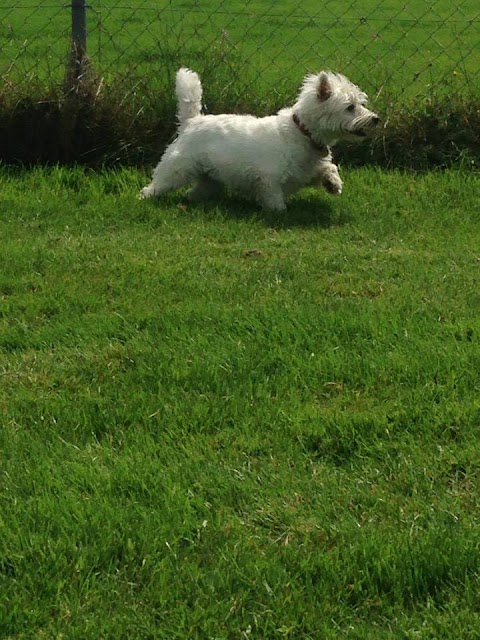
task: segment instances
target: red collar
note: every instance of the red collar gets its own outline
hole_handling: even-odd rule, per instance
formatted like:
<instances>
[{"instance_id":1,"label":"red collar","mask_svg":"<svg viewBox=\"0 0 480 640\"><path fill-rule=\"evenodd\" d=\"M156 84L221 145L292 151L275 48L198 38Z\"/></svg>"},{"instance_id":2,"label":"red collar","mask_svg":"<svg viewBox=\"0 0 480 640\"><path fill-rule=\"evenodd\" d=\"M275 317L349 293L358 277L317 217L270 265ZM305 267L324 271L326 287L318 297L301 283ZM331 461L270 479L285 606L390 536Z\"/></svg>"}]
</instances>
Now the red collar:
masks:
<instances>
[{"instance_id":1,"label":"red collar","mask_svg":"<svg viewBox=\"0 0 480 640\"><path fill-rule=\"evenodd\" d=\"M317 143L313 138L310 132L300 120L298 116L294 112L292 118L300 132L308 138L315 149L321 153L323 157L327 156L329 152L327 145L321 143Z\"/></svg>"}]
</instances>

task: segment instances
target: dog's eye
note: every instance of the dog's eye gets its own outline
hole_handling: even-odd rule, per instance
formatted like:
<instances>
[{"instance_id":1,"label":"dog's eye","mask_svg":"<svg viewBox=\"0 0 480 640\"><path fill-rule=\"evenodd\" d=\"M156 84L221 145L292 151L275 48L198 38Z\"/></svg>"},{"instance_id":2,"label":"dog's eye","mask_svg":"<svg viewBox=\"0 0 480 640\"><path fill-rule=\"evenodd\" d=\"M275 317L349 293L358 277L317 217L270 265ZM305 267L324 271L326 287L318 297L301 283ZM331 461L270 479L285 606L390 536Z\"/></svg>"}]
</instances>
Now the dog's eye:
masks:
<instances>
[{"instance_id":1,"label":"dog's eye","mask_svg":"<svg viewBox=\"0 0 480 640\"><path fill-rule=\"evenodd\" d=\"M355 104L351 104L347 107L347 111L352 112L355 110Z\"/></svg>"}]
</instances>

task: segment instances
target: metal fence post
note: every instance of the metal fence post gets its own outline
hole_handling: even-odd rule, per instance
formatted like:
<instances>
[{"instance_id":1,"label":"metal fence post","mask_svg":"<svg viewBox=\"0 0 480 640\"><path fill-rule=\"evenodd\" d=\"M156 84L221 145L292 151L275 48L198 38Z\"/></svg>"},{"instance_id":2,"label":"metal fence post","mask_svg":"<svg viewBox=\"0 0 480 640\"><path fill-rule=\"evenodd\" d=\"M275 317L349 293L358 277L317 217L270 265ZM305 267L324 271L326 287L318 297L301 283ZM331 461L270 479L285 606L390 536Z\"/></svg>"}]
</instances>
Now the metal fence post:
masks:
<instances>
[{"instance_id":1,"label":"metal fence post","mask_svg":"<svg viewBox=\"0 0 480 640\"><path fill-rule=\"evenodd\" d=\"M86 52L87 42L87 0L72 0L71 6L72 12L72 41L74 48L84 53Z\"/></svg>"}]
</instances>

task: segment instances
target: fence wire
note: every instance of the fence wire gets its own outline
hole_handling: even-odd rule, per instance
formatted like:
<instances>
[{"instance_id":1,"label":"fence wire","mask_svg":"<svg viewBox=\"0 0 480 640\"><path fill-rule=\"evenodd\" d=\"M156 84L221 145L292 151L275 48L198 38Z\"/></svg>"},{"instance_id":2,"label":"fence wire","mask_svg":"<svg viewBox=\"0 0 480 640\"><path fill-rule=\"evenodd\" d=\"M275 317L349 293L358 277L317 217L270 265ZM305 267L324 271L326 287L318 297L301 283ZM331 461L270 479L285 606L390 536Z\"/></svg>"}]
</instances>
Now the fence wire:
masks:
<instances>
[{"instance_id":1,"label":"fence wire","mask_svg":"<svg viewBox=\"0 0 480 640\"><path fill-rule=\"evenodd\" d=\"M372 0L361 2L349 0L327 3L316 0L285 0L278 2L263 0L233 0L107 1L91 0L86 5L87 53L104 84L128 80L132 93L170 91L174 71L181 65L193 67L226 91L233 91L247 103L250 96L294 94L304 74L326 68L343 72L372 96L388 104L402 102L406 104L435 92L473 93L480 84L480 4L475 0ZM72 3L31 0L6 1L0 9L0 95L13 88L28 91L43 86L62 86L72 36Z\"/></svg>"}]
</instances>

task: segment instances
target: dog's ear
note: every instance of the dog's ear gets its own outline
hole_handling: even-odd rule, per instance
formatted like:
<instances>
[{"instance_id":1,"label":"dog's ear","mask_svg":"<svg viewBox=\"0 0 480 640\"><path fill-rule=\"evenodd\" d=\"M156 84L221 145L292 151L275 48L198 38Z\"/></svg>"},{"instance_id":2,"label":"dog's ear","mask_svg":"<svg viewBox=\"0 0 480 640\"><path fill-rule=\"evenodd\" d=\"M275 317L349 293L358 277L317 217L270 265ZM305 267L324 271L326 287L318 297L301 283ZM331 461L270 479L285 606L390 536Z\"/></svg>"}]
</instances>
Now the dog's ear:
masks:
<instances>
[{"instance_id":1,"label":"dog's ear","mask_svg":"<svg viewBox=\"0 0 480 640\"><path fill-rule=\"evenodd\" d=\"M319 75L317 89L317 94L320 101L326 101L330 97L332 92L328 76L326 72L321 72Z\"/></svg>"}]
</instances>

